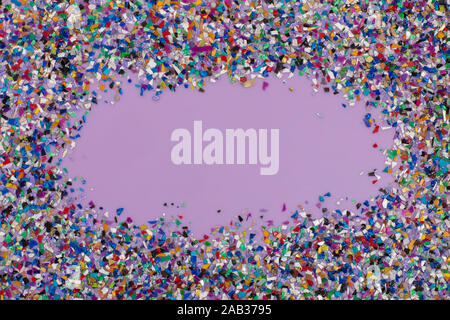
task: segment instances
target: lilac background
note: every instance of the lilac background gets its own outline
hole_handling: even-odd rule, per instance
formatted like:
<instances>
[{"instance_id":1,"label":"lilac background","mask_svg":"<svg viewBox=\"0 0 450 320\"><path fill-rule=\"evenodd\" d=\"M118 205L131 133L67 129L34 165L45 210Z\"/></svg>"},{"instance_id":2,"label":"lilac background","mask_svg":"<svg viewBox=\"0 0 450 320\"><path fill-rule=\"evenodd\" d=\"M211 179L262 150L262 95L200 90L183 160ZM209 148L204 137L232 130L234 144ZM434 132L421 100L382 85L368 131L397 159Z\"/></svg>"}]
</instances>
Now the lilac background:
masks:
<instances>
[{"instance_id":1,"label":"lilac background","mask_svg":"<svg viewBox=\"0 0 450 320\"><path fill-rule=\"evenodd\" d=\"M299 205L312 209L316 216L321 212L316 206L318 196L330 192L333 198L326 198L325 207L334 208L355 209L351 200L362 201L377 195L377 190L393 181L392 176L380 172L384 167L384 157L378 149L392 146L393 132L392 128L375 134L363 124L362 118L366 112L364 102L351 107L341 96L313 92L310 79L295 77L283 84L279 79L266 80L270 85L262 91L262 80L257 80L254 87L247 88L224 79L208 84L204 93L182 88L177 89L176 93L165 92L159 101L153 101L150 93L139 96L139 90L132 84L123 84L124 96L114 105L102 103L95 106L88 116L75 150L64 159L63 166L68 168L70 176L82 176L87 179L88 198L112 213L119 207L125 207L122 217L131 216L136 223L143 223L163 215L183 215L195 234L208 232L210 227L220 224L228 224L232 218L239 214L245 217L247 212L258 218L263 215L262 221L273 220L276 224L285 221ZM226 128L280 128L280 170L275 176L260 176L259 165L172 165L169 152L175 143L170 141L171 132L177 128L188 128L193 134L193 120L202 120L204 132L207 128L218 128L224 132ZM382 179L373 186L367 172L377 168ZM336 201L348 196L348 200L337 206ZM286 211L281 211L284 203L288 206ZM378 143L378 148L372 148L373 143ZM176 208L184 202L185 208ZM341 106L346 102L347 108Z\"/></svg>"}]
</instances>

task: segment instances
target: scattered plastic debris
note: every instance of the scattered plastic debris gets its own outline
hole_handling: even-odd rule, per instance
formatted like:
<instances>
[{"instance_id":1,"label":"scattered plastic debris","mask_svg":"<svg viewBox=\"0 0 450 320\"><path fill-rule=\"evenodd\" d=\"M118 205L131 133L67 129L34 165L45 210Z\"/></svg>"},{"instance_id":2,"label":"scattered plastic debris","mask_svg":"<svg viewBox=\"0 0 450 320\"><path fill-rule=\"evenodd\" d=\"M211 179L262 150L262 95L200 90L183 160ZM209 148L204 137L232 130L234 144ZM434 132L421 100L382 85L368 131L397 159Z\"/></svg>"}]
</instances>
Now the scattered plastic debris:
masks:
<instances>
[{"instance_id":1,"label":"scattered plastic debris","mask_svg":"<svg viewBox=\"0 0 450 320\"><path fill-rule=\"evenodd\" d=\"M2 58L0 75L1 129L0 160L0 299L213 299L449 299L448 138L448 5L438 2L414 1L332 1L209 1L205 2L153 1L8 1L0 14L0 46ZM68 178L68 173L58 165L61 157L74 147L89 110L104 100L106 92L114 93L111 104L121 96L120 79L132 74L138 77L136 88L142 96L149 90L156 102L163 91L175 91L178 86L207 91L207 82L226 74L231 81L253 87L255 78L267 78L269 74L310 77L315 92L322 88L325 94L343 93L347 100L344 109L362 99L367 100L367 113L362 121L375 135L380 128L396 128L394 148L382 151L386 156L386 171L396 177L397 185L381 191L375 200L356 204L357 212L328 210L318 201L325 214L315 221L302 209L283 208L291 215L291 225L274 226L270 221L262 229L262 243L256 241L256 233L239 228L239 221L216 229L201 238L193 237L181 217L160 219L138 227L129 219L117 221L122 209L112 218L93 203L84 204L79 197L82 181ZM382 109L384 125L371 117L370 108ZM83 110L87 111L81 119L76 116ZM268 83L263 81L262 90L267 90Z\"/></svg>"}]
</instances>

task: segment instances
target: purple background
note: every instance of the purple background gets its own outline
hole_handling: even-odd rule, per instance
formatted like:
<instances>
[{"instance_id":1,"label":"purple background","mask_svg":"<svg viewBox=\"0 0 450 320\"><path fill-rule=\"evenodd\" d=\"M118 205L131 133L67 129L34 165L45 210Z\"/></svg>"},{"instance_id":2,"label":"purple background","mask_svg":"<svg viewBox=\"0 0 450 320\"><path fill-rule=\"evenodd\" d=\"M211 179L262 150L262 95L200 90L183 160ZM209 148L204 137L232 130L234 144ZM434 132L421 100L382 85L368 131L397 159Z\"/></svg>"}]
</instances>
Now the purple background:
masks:
<instances>
[{"instance_id":1,"label":"purple background","mask_svg":"<svg viewBox=\"0 0 450 320\"><path fill-rule=\"evenodd\" d=\"M322 212L316 207L318 196L330 192L332 197L326 198L325 207L332 208L355 209L352 200L362 201L377 195L377 190L393 181L391 176L380 172L384 167L384 157L378 149L392 146L393 132L392 128L375 134L363 124L362 118L367 111L364 102L351 107L341 96L313 92L310 79L295 77L283 84L279 79L266 80L270 85L262 91L262 80L256 80L255 86L247 88L224 79L208 84L204 93L180 87L175 93L165 92L159 101L153 101L150 93L139 96L139 90L132 84L123 84L124 94L119 102L113 105L104 103L95 106L89 114L74 151L64 159L63 166L68 168L70 176L82 176L87 179L87 197L113 214L119 206L125 208L122 217L131 216L136 223L143 223L163 215L183 215L195 234L208 232L211 226L228 224L233 217L251 212L254 218L264 216L261 221L273 220L276 224L285 221L299 205L312 210L316 216ZM226 128L280 128L280 168L277 175L263 177L259 173L259 165L172 165L169 152L175 143L170 141L171 132L177 128L188 128L193 135L193 120L203 120L203 130L216 127L224 132ZM377 169L382 177L374 186L371 182L375 177L368 177L367 172ZM336 205L337 200L348 196L348 200ZM184 202L185 208L176 208ZM287 210L281 211L285 202ZM378 148L371 147L376 142ZM162 206L167 201L168 207ZM346 102L347 108L341 106Z\"/></svg>"}]
</instances>

